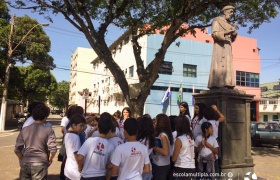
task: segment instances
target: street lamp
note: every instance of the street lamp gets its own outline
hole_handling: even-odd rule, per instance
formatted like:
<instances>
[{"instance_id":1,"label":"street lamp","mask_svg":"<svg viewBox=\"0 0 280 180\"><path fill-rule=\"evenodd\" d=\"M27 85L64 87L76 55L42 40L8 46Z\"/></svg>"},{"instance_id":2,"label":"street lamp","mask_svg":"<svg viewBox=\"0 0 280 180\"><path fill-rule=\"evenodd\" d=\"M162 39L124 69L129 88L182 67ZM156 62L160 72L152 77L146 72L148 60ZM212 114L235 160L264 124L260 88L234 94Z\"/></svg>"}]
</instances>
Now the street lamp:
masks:
<instances>
[{"instance_id":1,"label":"street lamp","mask_svg":"<svg viewBox=\"0 0 280 180\"><path fill-rule=\"evenodd\" d=\"M12 66L12 58L11 60L12 54L16 49L24 40L30 33L32 30L38 26L48 26L48 24L37 24L32 27L22 38L18 44L16 45L14 49L12 49L12 40L14 28L15 16L14 14L12 17L11 31L10 31L8 47L9 48L8 53L7 65L5 73L5 78L3 88L2 103L1 107L0 126L0 131L4 131L5 127L6 112L7 106L7 102L8 88L10 73L10 69Z\"/></svg>"}]
</instances>

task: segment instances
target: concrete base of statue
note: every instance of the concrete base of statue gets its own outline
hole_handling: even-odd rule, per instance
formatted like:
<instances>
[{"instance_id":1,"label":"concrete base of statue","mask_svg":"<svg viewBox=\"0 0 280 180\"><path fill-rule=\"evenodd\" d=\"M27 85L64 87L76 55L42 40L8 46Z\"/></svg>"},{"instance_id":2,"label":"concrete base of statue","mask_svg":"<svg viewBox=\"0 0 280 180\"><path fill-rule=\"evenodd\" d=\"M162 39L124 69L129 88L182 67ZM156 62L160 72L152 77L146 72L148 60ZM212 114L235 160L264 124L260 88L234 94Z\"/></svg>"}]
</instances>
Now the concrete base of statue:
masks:
<instances>
[{"instance_id":1,"label":"concrete base of statue","mask_svg":"<svg viewBox=\"0 0 280 180\"><path fill-rule=\"evenodd\" d=\"M194 95L195 101L204 103L209 106L215 104L223 115L225 116L226 120L219 125L219 145L220 143L219 154L220 170L227 179L244 179L245 174L249 172L254 172L254 165L253 160L251 154L251 146L250 123L250 103L252 100L254 95L245 94L245 92L234 89L228 89L216 89L204 91L201 91L200 94Z\"/></svg>"}]
</instances>

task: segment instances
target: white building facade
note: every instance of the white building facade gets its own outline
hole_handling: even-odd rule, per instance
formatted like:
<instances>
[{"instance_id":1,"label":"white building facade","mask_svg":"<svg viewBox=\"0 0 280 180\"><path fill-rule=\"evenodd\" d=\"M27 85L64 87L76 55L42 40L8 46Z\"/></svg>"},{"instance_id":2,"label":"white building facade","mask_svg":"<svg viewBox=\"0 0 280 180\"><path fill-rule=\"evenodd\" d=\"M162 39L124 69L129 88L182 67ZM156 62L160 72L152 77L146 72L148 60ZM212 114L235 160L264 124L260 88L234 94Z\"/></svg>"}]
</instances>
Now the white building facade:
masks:
<instances>
[{"instance_id":1,"label":"white building facade","mask_svg":"<svg viewBox=\"0 0 280 180\"><path fill-rule=\"evenodd\" d=\"M71 63L70 82L69 101L69 105L71 105L75 104L81 106L85 109L85 101L82 97L83 90L87 88L91 93L93 90L93 75L91 63L92 59L96 58L97 56L93 49L89 48L84 48L78 47L71 57Z\"/></svg>"}]
</instances>

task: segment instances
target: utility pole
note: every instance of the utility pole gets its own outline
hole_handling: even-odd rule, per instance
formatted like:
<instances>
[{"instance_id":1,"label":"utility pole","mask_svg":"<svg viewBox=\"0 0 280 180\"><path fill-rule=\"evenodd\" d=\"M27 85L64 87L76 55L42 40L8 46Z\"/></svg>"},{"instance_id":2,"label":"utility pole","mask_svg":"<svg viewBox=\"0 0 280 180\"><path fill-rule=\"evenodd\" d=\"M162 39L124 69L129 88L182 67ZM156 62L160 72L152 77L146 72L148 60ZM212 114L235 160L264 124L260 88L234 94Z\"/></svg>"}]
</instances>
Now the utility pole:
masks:
<instances>
[{"instance_id":1,"label":"utility pole","mask_svg":"<svg viewBox=\"0 0 280 180\"><path fill-rule=\"evenodd\" d=\"M8 50L7 65L5 73L4 85L3 90L2 103L1 108L0 125L0 131L4 131L5 127L6 113L7 106L8 88L9 81L10 75L10 69L12 66L12 55L13 51L12 46L13 36L14 30L15 18L16 18L15 14L13 14L12 19L11 29L9 37L8 46Z\"/></svg>"}]
</instances>

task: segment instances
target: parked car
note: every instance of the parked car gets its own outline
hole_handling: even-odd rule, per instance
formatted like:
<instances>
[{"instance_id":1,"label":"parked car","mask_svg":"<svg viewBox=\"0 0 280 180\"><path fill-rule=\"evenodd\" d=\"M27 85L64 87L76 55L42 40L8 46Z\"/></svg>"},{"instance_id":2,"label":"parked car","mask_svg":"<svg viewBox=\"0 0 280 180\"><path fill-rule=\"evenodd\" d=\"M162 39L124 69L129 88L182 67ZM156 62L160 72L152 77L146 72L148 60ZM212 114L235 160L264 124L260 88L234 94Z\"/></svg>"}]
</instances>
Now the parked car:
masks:
<instances>
[{"instance_id":1,"label":"parked car","mask_svg":"<svg viewBox=\"0 0 280 180\"><path fill-rule=\"evenodd\" d=\"M61 110L53 110L52 109L51 114L55 114L60 115L60 113L64 112Z\"/></svg>"},{"instance_id":2,"label":"parked car","mask_svg":"<svg viewBox=\"0 0 280 180\"><path fill-rule=\"evenodd\" d=\"M61 115L59 116L64 117L65 115L65 113L63 112L59 114Z\"/></svg>"},{"instance_id":3,"label":"parked car","mask_svg":"<svg viewBox=\"0 0 280 180\"><path fill-rule=\"evenodd\" d=\"M279 149L280 147L280 127L278 123L276 122L272 122L272 121L270 122L256 122L256 123L251 125L251 136L252 146L257 146L263 144L278 145Z\"/></svg>"},{"instance_id":4,"label":"parked car","mask_svg":"<svg viewBox=\"0 0 280 180\"><path fill-rule=\"evenodd\" d=\"M279 125L280 123L279 119L273 119L270 121L275 122L277 122Z\"/></svg>"}]
</instances>

